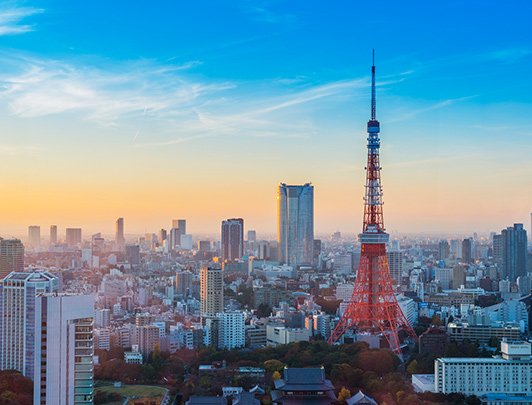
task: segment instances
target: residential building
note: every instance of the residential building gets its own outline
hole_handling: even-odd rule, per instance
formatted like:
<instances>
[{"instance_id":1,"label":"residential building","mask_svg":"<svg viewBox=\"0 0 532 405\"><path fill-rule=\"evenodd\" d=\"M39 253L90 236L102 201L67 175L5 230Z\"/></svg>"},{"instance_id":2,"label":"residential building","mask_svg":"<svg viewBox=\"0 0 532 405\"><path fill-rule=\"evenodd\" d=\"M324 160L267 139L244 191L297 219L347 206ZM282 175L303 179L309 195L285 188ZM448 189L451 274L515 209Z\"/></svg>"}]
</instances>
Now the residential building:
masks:
<instances>
[{"instance_id":1,"label":"residential building","mask_svg":"<svg viewBox=\"0 0 532 405\"><path fill-rule=\"evenodd\" d=\"M314 188L309 182L301 186L295 185L287 185L282 182L278 189L277 197L278 203L278 227L277 240L279 244L279 261L293 266L312 265L313 259L314 223L314 206L313 202Z\"/></svg>"},{"instance_id":2,"label":"residential building","mask_svg":"<svg viewBox=\"0 0 532 405\"><path fill-rule=\"evenodd\" d=\"M223 349L230 349L244 347L245 345L245 315L243 312L235 311L217 313L217 317L219 320L219 347Z\"/></svg>"},{"instance_id":3,"label":"residential building","mask_svg":"<svg viewBox=\"0 0 532 405\"><path fill-rule=\"evenodd\" d=\"M450 256L450 246L448 241L447 240L443 240L439 242L439 254L438 256L439 260L443 261L447 260Z\"/></svg>"},{"instance_id":4,"label":"residential building","mask_svg":"<svg viewBox=\"0 0 532 405\"><path fill-rule=\"evenodd\" d=\"M463 263L472 263L474 262L473 251L473 242L472 238L466 238L468 239L463 239L462 244L461 258Z\"/></svg>"},{"instance_id":5,"label":"residential building","mask_svg":"<svg viewBox=\"0 0 532 405\"><path fill-rule=\"evenodd\" d=\"M223 274L221 269L211 269L207 267L203 267L201 271L200 300L201 298L201 313L202 317L209 316L214 316L219 313L223 312Z\"/></svg>"},{"instance_id":6,"label":"residential building","mask_svg":"<svg viewBox=\"0 0 532 405\"><path fill-rule=\"evenodd\" d=\"M388 265L389 269L390 277L392 281L393 285L399 285L401 284L403 269L403 257L404 255L402 251L398 250L391 250L387 252Z\"/></svg>"},{"instance_id":7,"label":"residential building","mask_svg":"<svg viewBox=\"0 0 532 405\"><path fill-rule=\"evenodd\" d=\"M193 278L193 274L190 272L186 271L184 272L177 272L176 275L176 294L180 295L184 295L188 292L190 292L190 287L191 289Z\"/></svg>"}]
</instances>

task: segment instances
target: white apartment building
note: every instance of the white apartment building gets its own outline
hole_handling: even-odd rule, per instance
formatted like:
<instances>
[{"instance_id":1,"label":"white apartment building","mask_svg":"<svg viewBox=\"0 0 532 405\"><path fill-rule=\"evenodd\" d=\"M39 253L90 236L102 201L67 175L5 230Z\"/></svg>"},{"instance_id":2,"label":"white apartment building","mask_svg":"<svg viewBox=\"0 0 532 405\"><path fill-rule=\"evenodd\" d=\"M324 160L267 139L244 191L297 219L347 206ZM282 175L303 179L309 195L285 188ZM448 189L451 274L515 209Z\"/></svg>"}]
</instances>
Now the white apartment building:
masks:
<instances>
[{"instance_id":1,"label":"white apartment building","mask_svg":"<svg viewBox=\"0 0 532 405\"><path fill-rule=\"evenodd\" d=\"M529 396L532 392L532 369L531 344L527 342L519 342L511 343L505 340L501 344L502 356L495 356L491 358L440 358L435 360L435 391L446 394L453 393L462 393L466 395L479 395L499 393L524 395Z\"/></svg>"},{"instance_id":2,"label":"white apartment building","mask_svg":"<svg viewBox=\"0 0 532 405\"><path fill-rule=\"evenodd\" d=\"M49 272L29 272L11 272L0 284L0 369L4 370L11 369L17 370L29 378L33 378L34 370L34 347L36 322L35 315L35 309L36 295L42 293L57 292L59 287L59 279Z\"/></svg>"},{"instance_id":3,"label":"white apartment building","mask_svg":"<svg viewBox=\"0 0 532 405\"><path fill-rule=\"evenodd\" d=\"M49 405L59 405L92 404L93 384L93 330L94 300L92 295L50 294L42 294L36 298L35 313L35 333L34 348L35 352L34 381L34 404Z\"/></svg>"},{"instance_id":4,"label":"white apartment building","mask_svg":"<svg viewBox=\"0 0 532 405\"><path fill-rule=\"evenodd\" d=\"M94 331L94 349L105 350L110 350L111 344L110 345L111 337L111 330L108 328L95 328Z\"/></svg>"},{"instance_id":5,"label":"white apartment building","mask_svg":"<svg viewBox=\"0 0 532 405\"><path fill-rule=\"evenodd\" d=\"M231 312L218 313L216 317L220 320L219 325L219 330L218 343L220 348L229 349L245 346L245 315L243 312L235 311L229 311Z\"/></svg>"},{"instance_id":6,"label":"white apartment building","mask_svg":"<svg viewBox=\"0 0 532 405\"><path fill-rule=\"evenodd\" d=\"M336 288L336 299L339 300L346 301L348 302L350 300L354 290L354 284L352 283L344 283L342 284L338 284Z\"/></svg>"},{"instance_id":7,"label":"white apartment building","mask_svg":"<svg viewBox=\"0 0 532 405\"><path fill-rule=\"evenodd\" d=\"M95 309L94 320L94 325L103 328L108 328L110 325L111 313L110 309Z\"/></svg>"}]
</instances>

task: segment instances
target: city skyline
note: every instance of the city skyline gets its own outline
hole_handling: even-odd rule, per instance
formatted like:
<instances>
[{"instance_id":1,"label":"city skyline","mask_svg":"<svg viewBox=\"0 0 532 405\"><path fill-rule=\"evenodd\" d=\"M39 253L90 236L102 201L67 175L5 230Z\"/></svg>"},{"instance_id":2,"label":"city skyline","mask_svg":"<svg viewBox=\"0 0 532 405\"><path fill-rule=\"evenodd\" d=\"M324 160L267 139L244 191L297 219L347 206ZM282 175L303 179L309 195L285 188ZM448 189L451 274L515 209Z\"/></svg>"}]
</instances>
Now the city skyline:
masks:
<instances>
[{"instance_id":1,"label":"city skyline","mask_svg":"<svg viewBox=\"0 0 532 405\"><path fill-rule=\"evenodd\" d=\"M498 231L513 223L523 223L529 232L532 194L529 159L532 148L532 105L527 97L532 81L528 76L532 62L527 24L515 24L515 14L524 15L531 5L519 2L493 13L490 3L461 5L457 14L458 4L411 13L409 9L390 2L379 2L379 33L371 29L373 5L344 5L343 9L324 8L317 4L261 2L256 7L240 2L224 7L211 1L192 5L162 4L151 9L134 4L93 2L89 5L36 2L31 6L17 1L0 4L6 18L0 22L1 68L0 116L5 126L0 139L0 171L7 173L0 187L0 236L24 236L29 225L40 225L43 230L57 224L61 235L66 227L82 227L86 235L100 231L111 235L116 218L125 218L125 234L157 232L177 216L188 219L192 233L217 233L222 218L244 218L249 229L274 234L276 225L275 189L278 183L301 184L311 180L315 188L315 233L359 233L362 225L365 123L368 115L370 49L376 48L377 73L383 79L377 89L383 133L382 174L387 232L464 233ZM207 6L214 14L203 19L188 17ZM100 27L95 35L87 26L88 22ZM247 185L237 190L235 179ZM518 190L520 198L508 198Z\"/></svg>"}]
</instances>

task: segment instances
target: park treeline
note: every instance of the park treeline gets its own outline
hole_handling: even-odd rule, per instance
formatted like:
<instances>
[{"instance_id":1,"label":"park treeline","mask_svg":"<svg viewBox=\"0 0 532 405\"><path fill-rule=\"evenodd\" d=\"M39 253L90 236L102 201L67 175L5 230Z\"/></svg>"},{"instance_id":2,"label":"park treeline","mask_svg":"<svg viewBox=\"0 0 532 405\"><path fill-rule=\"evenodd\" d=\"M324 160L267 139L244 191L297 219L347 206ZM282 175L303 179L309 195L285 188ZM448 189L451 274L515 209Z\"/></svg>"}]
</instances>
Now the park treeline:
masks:
<instances>
[{"instance_id":1,"label":"park treeline","mask_svg":"<svg viewBox=\"0 0 532 405\"><path fill-rule=\"evenodd\" d=\"M144 365L126 364L122 359L123 349L116 348L107 353L107 360L95 368L95 379L121 381L127 384L160 384L170 388L172 393L181 393L185 399L192 395L221 395L221 388L228 385L239 386L249 389L258 383L266 388L266 394L263 400L264 405L269 403L269 392L273 378L282 378L284 367L324 367L327 376L336 388L336 394L345 399L347 390L351 395L361 390L382 405L407 404L481 404L477 397L472 396L467 398L460 394L445 395L430 393L416 393L411 385L409 376L399 358L389 349L370 349L365 341L351 344L330 345L324 341L313 341L253 349L216 350L210 347L203 347L194 350L182 349L173 354L162 352L156 349ZM259 367L267 370L263 379L238 376L230 371L239 367ZM200 365L218 364L225 361L226 368L217 372L201 375L198 370Z\"/></svg>"}]
</instances>

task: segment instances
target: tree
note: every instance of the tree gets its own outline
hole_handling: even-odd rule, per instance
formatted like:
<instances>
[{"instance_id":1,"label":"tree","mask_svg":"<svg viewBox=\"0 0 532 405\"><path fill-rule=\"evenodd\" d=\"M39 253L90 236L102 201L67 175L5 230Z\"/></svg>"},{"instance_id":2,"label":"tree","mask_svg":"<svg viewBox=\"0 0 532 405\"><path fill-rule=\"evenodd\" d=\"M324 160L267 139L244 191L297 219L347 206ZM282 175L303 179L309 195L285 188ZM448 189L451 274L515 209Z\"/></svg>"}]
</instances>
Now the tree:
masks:
<instances>
[{"instance_id":1,"label":"tree","mask_svg":"<svg viewBox=\"0 0 532 405\"><path fill-rule=\"evenodd\" d=\"M439 327L443 325L443 323L441 319L438 315L435 314L432 319L432 320L431 324Z\"/></svg>"},{"instance_id":2,"label":"tree","mask_svg":"<svg viewBox=\"0 0 532 405\"><path fill-rule=\"evenodd\" d=\"M275 380L280 380L281 378L281 376L279 372L277 371L275 371L272 376L272 379Z\"/></svg>"},{"instance_id":3,"label":"tree","mask_svg":"<svg viewBox=\"0 0 532 405\"><path fill-rule=\"evenodd\" d=\"M347 389L344 387L343 387L340 392L338 396L338 401L343 404L345 404L347 399L351 398L351 392Z\"/></svg>"},{"instance_id":4,"label":"tree","mask_svg":"<svg viewBox=\"0 0 532 405\"><path fill-rule=\"evenodd\" d=\"M413 375L414 374L418 374L419 372L419 363L416 361L418 360L414 360L407 366L406 370L409 374Z\"/></svg>"},{"instance_id":5,"label":"tree","mask_svg":"<svg viewBox=\"0 0 532 405\"><path fill-rule=\"evenodd\" d=\"M496 336L492 336L489 341L489 347L498 348L500 343L498 338Z\"/></svg>"},{"instance_id":6,"label":"tree","mask_svg":"<svg viewBox=\"0 0 532 405\"><path fill-rule=\"evenodd\" d=\"M264 362L264 367L267 372L271 372L272 373L276 371L280 372L281 371L285 368L285 364L278 360L272 359L273 360L268 360Z\"/></svg>"}]
</instances>

